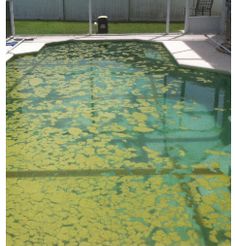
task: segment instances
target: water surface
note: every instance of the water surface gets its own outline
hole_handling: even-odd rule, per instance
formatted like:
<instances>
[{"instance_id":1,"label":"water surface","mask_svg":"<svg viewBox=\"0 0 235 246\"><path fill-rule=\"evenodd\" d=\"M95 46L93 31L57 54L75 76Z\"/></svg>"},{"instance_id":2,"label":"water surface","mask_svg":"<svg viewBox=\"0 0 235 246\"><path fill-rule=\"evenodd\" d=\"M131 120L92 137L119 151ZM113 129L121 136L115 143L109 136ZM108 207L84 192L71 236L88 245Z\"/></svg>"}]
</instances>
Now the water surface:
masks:
<instances>
[{"instance_id":1,"label":"water surface","mask_svg":"<svg viewBox=\"0 0 235 246\"><path fill-rule=\"evenodd\" d=\"M72 42L48 46L36 55L19 56L7 64L7 235L8 245L204 245L230 245L230 75L204 70L179 67L162 44L134 41L100 42Z\"/></svg>"}]
</instances>

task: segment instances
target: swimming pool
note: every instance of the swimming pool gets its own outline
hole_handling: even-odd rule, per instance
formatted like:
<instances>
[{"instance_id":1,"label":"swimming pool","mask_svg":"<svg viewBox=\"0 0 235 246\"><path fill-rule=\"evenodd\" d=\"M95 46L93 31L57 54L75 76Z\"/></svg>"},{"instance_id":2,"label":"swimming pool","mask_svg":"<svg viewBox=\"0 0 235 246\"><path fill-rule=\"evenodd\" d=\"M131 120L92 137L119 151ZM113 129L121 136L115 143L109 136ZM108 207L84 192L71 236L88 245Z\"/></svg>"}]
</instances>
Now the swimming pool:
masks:
<instances>
[{"instance_id":1,"label":"swimming pool","mask_svg":"<svg viewBox=\"0 0 235 246\"><path fill-rule=\"evenodd\" d=\"M7 235L8 245L166 245L230 245L230 75L206 70L187 68L178 66L162 44L136 41L80 41L49 45L36 55L26 55L15 58L7 64Z\"/></svg>"}]
</instances>

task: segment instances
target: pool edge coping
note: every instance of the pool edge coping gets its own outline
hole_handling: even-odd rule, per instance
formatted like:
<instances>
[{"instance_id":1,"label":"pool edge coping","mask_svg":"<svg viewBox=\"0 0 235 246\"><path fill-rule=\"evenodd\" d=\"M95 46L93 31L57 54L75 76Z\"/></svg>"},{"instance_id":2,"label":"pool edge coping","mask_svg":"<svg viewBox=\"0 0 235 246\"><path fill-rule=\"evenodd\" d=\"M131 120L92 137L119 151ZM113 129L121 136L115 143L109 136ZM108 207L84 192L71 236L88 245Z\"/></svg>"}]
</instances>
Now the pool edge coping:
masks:
<instances>
[{"instance_id":1,"label":"pool edge coping","mask_svg":"<svg viewBox=\"0 0 235 246\"><path fill-rule=\"evenodd\" d=\"M11 52L7 52L6 55L6 63L19 56L25 55L29 55L38 53L44 48L48 45L52 45L54 44L71 42L88 41L96 41L100 42L109 41L136 41L152 43L161 43L167 51L171 56L178 66L187 68L202 69L204 70L227 74L227 75L231 75L231 64L230 66L230 70L226 69L220 69L213 67L208 67L200 65L195 65L180 63L179 59L178 58L174 56L173 52L169 49L165 43L166 41L170 42L170 40L158 40L150 39L150 40L143 38L146 37L151 34L149 34L141 37L136 37L135 38L136 34L132 35L122 35L121 38L117 38L117 35L103 35L91 36L87 35L77 36L73 35L69 36L68 35L64 36L57 36L65 38L64 40L57 40L51 41L37 42L33 41L29 42L29 44L36 43L40 43L42 44L40 48L35 50L18 53L16 54ZM175 38L175 33L170 35L162 34L160 32L159 37L163 36L165 37L169 36L170 37L174 36ZM22 44L26 44L27 40L25 40L18 46L16 48L21 46ZM37 35L35 39L39 37L43 37L45 36ZM57 37L56 35L52 35L49 37ZM180 34L180 36L185 36L184 34ZM104 39L108 37L111 39ZM100 39L96 37L101 37L101 39ZM206 61L202 59L202 61L206 62ZM194 52L192 49L190 51ZM14 48L11 50L10 51L14 50Z\"/></svg>"}]
</instances>

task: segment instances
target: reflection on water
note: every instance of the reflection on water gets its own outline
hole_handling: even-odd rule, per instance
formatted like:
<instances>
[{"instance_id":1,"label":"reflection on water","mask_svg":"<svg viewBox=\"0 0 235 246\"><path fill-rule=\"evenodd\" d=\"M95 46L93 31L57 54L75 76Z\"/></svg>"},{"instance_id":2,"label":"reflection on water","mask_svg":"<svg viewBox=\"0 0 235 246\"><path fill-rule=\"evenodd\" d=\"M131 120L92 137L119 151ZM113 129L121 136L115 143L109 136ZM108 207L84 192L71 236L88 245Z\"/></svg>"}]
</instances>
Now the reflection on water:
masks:
<instances>
[{"instance_id":1,"label":"reflection on water","mask_svg":"<svg viewBox=\"0 0 235 246\"><path fill-rule=\"evenodd\" d=\"M50 245L215 245L230 245L230 76L218 73L179 67L161 44L133 41L119 42L73 42L48 46L40 54L18 57L7 64L7 233L9 245L25 245L29 244Z\"/></svg>"}]
</instances>

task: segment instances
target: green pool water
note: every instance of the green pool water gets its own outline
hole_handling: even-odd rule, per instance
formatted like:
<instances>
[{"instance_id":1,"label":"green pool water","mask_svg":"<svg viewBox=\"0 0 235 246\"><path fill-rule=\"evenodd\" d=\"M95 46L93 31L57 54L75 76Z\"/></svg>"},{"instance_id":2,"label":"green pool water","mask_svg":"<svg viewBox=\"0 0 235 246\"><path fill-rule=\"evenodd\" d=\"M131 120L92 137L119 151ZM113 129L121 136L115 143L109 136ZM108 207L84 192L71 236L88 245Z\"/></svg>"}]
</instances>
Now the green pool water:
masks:
<instances>
[{"instance_id":1,"label":"green pool water","mask_svg":"<svg viewBox=\"0 0 235 246\"><path fill-rule=\"evenodd\" d=\"M15 58L7 63L7 245L29 245L156 245L197 246L230 245L230 75L206 70L186 68L178 66L162 44L136 41L80 41L49 45L36 55L26 55Z\"/></svg>"}]
</instances>

